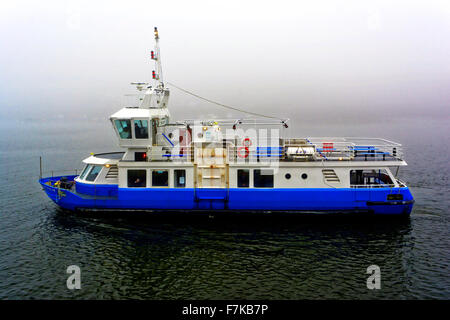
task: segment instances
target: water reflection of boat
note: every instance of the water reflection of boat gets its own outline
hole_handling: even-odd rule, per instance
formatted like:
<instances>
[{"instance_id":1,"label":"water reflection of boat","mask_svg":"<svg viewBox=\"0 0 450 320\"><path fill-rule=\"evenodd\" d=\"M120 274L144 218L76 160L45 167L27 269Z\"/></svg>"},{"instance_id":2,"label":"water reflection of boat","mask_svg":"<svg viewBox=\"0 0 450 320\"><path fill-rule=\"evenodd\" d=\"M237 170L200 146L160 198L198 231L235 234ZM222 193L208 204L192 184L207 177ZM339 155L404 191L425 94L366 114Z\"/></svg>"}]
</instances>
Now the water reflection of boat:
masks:
<instances>
[{"instance_id":1,"label":"water reflection of boat","mask_svg":"<svg viewBox=\"0 0 450 320\"><path fill-rule=\"evenodd\" d=\"M275 218L269 225L262 220L249 219L242 223L242 219L234 219L212 224L208 219L194 221L155 223L150 219L116 219L81 217L68 214L58 214L49 216L48 233L59 239L72 238L75 233L77 238L70 248L71 252L77 252L79 257L88 256L90 266L102 266L87 269L85 276L91 280L83 287L88 297L158 299L251 299L357 299L414 297L410 287L417 274L411 270L415 267L409 262L414 250L411 238L411 222L407 218L387 224L381 220L357 223L350 219L344 223L325 217L307 221L299 217L299 223ZM380 266L382 274L382 290L368 290L366 286L366 268L373 264ZM54 257L67 258L67 250L53 252ZM98 244L94 255L90 255L93 244Z\"/></svg>"}]
</instances>

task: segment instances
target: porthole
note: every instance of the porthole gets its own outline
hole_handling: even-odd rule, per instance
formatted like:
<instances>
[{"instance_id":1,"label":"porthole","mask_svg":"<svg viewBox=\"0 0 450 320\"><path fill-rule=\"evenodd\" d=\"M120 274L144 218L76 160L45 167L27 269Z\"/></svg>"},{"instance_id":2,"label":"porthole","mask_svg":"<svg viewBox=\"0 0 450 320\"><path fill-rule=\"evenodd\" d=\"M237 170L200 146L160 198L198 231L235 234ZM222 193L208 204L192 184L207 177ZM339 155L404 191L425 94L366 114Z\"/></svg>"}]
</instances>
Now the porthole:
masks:
<instances>
[{"instance_id":1,"label":"porthole","mask_svg":"<svg viewBox=\"0 0 450 320\"><path fill-rule=\"evenodd\" d=\"M290 179L291 178L291 174L290 173L286 173L285 176L286 179Z\"/></svg>"},{"instance_id":2,"label":"porthole","mask_svg":"<svg viewBox=\"0 0 450 320\"><path fill-rule=\"evenodd\" d=\"M305 173L304 172L301 176L302 179L307 179L308 175Z\"/></svg>"}]
</instances>

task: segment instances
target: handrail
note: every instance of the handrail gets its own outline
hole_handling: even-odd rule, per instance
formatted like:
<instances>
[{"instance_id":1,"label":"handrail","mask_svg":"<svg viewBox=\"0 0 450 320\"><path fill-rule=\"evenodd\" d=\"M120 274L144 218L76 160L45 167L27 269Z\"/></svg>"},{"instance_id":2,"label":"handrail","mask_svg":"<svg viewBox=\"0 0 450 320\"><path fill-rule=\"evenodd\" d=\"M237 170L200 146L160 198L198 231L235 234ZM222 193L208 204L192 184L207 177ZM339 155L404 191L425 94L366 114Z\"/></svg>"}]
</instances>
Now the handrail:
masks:
<instances>
[{"instance_id":1,"label":"handrail","mask_svg":"<svg viewBox=\"0 0 450 320\"><path fill-rule=\"evenodd\" d=\"M74 173L74 175L78 175L78 172L82 171L78 169L67 169L65 170L54 170L42 171L42 175L41 178L44 177L45 174L50 173L51 173L51 177L60 176L60 173L65 173L65 172ZM70 175L72 174L68 174L66 175ZM64 177L65 174L63 174Z\"/></svg>"}]
</instances>

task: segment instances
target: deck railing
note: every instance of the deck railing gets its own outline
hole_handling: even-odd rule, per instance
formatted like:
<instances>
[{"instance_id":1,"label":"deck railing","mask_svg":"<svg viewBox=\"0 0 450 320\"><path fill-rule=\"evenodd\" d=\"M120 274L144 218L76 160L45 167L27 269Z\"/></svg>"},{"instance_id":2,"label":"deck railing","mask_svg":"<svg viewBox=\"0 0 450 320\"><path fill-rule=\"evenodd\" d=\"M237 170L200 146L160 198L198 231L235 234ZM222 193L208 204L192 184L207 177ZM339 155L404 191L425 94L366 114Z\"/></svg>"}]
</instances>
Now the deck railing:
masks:
<instances>
[{"instance_id":1,"label":"deck railing","mask_svg":"<svg viewBox=\"0 0 450 320\"><path fill-rule=\"evenodd\" d=\"M161 152L149 152L147 156L149 161L162 161L185 162L193 162L193 152L194 148L189 146L181 146L169 147L165 146Z\"/></svg>"},{"instance_id":2,"label":"deck railing","mask_svg":"<svg viewBox=\"0 0 450 320\"><path fill-rule=\"evenodd\" d=\"M400 187L406 187L406 183L401 180L397 178L398 179L396 179L399 186Z\"/></svg>"},{"instance_id":3,"label":"deck railing","mask_svg":"<svg viewBox=\"0 0 450 320\"><path fill-rule=\"evenodd\" d=\"M378 138L349 138L345 137L341 138L325 137L311 137L306 139L308 143L316 147L318 158L322 158L326 160L358 160L363 161L372 160L402 160L403 152L401 144L389 140Z\"/></svg>"},{"instance_id":4,"label":"deck railing","mask_svg":"<svg viewBox=\"0 0 450 320\"><path fill-rule=\"evenodd\" d=\"M270 141L264 141L257 145L235 145L234 142L226 141L215 143L216 147L220 149L225 148L224 155L227 159L229 163L240 162L263 162L286 161L326 161L330 160L351 161L401 161L403 157L403 152L401 144L384 139L376 138L357 138L315 137L308 137L310 138L280 139L278 144L270 144ZM165 146L158 152L148 150L147 161L154 161L193 162L197 156L193 153L200 147L186 146ZM104 158L119 159L123 156L123 152L114 152L116 153L95 154L96 157Z\"/></svg>"},{"instance_id":5,"label":"deck railing","mask_svg":"<svg viewBox=\"0 0 450 320\"><path fill-rule=\"evenodd\" d=\"M273 161L311 161L324 160L373 161L377 160L384 161L388 160L393 161L402 160L403 153L401 144L387 140L378 138L338 138L324 137L322 138L288 139L280 139L280 146L254 146L250 147L242 146L235 146L231 145L227 148L230 161L243 160L250 162Z\"/></svg>"},{"instance_id":6,"label":"deck railing","mask_svg":"<svg viewBox=\"0 0 450 320\"><path fill-rule=\"evenodd\" d=\"M42 177L57 177L61 176L80 175L78 174L82 171L79 169L67 169L65 170L56 170L42 171L41 176Z\"/></svg>"}]
</instances>

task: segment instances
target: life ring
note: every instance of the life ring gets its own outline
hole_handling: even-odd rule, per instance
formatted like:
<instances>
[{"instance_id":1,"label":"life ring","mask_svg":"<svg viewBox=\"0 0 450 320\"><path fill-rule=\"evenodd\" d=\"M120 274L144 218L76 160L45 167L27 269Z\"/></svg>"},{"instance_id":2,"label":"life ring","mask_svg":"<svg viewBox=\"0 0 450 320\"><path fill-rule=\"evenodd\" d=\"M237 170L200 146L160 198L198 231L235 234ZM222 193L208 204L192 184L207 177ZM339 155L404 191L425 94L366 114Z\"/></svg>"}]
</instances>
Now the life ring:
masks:
<instances>
[{"instance_id":1,"label":"life ring","mask_svg":"<svg viewBox=\"0 0 450 320\"><path fill-rule=\"evenodd\" d=\"M247 158L249 155L249 151L248 147L239 147L237 150L237 155L241 158ZM244 154L241 153L242 150L245 150Z\"/></svg>"},{"instance_id":2,"label":"life ring","mask_svg":"<svg viewBox=\"0 0 450 320\"><path fill-rule=\"evenodd\" d=\"M243 145L246 147L248 147L252 145L251 139L249 138L245 138L243 141Z\"/></svg>"}]
</instances>

